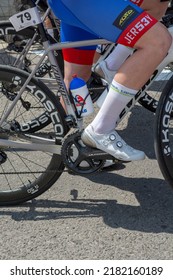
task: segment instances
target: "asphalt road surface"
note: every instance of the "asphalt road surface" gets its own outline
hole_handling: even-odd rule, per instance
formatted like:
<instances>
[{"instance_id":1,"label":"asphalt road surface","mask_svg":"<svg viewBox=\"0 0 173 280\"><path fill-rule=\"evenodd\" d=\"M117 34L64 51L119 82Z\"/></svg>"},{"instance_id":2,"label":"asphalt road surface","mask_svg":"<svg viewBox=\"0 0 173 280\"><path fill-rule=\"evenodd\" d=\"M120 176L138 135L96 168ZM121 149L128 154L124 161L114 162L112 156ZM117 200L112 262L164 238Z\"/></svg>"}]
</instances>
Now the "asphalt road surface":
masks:
<instances>
[{"instance_id":1,"label":"asphalt road surface","mask_svg":"<svg viewBox=\"0 0 173 280\"><path fill-rule=\"evenodd\" d=\"M154 115L138 105L129 116L119 127L121 135L125 138L127 142L136 148L144 150L147 156L146 161L130 163L123 165L119 165L96 174L84 177L64 173L51 189L33 201L16 207L0 208L0 226L1 230L0 239L0 259L38 259L57 259L61 260L68 259L112 259L173 259L173 189L165 181L159 169L155 156L153 145L154 137L153 133Z\"/></svg>"}]
</instances>

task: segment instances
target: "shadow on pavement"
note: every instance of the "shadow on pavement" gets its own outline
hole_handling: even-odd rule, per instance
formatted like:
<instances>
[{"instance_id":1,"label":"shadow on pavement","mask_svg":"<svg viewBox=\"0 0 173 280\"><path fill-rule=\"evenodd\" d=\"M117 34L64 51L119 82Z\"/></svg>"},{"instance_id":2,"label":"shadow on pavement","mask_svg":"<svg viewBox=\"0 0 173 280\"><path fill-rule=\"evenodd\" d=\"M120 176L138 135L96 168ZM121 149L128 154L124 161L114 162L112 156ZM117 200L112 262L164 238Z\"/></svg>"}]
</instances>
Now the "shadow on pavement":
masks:
<instances>
[{"instance_id":1,"label":"shadow on pavement","mask_svg":"<svg viewBox=\"0 0 173 280\"><path fill-rule=\"evenodd\" d=\"M137 206L130 205L124 204L117 203L117 201L113 199L78 199L78 190L74 188L71 192L71 200L67 201L43 200L38 198L37 200L20 205L20 207L0 211L0 215L10 215L16 221L27 220L33 220L37 221L42 220L77 219L81 218L83 219L97 217L102 217L105 224L112 228L119 228L119 227L130 230L135 231L149 232L158 233L162 232L173 233L173 226L172 222L173 218L173 191L163 180L154 178L146 179L148 178L134 178L122 177L118 175L110 173L106 175L103 173L98 175L90 176L90 180L104 185L117 186L115 187L135 194L135 196L138 202Z\"/></svg>"}]
</instances>

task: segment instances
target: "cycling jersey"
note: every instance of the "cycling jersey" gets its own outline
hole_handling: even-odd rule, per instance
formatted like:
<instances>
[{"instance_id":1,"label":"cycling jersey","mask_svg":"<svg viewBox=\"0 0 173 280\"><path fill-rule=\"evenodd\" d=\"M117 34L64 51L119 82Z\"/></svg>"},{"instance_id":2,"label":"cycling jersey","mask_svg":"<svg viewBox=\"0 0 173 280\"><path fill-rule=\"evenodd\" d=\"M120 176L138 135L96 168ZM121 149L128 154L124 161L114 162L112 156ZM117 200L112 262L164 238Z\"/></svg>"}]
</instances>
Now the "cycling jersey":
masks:
<instances>
[{"instance_id":1,"label":"cycling jersey","mask_svg":"<svg viewBox=\"0 0 173 280\"><path fill-rule=\"evenodd\" d=\"M109 1L101 0L81 0L47 0L54 13L58 18L62 20L62 41L72 41L102 38L106 39L112 42L116 42L131 47L133 47L139 38L153 26L157 21L157 20L145 12L139 7L143 1L141 0L107 0ZM83 49L89 50L88 47ZM94 49L96 47L89 47Z\"/></svg>"}]
</instances>

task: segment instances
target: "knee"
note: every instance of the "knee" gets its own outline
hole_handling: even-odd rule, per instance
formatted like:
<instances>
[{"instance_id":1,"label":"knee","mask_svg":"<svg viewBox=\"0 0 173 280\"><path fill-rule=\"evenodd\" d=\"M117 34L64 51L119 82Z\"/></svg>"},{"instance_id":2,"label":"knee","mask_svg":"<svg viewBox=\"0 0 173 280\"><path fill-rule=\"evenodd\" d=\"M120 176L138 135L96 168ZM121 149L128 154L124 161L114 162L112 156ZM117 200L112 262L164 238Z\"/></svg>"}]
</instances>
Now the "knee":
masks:
<instances>
[{"instance_id":1,"label":"knee","mask_svg":"<svg viewBox=\"0 0 173 280\"><path fill-rule=\"evenodd\" d=\"M153 39L153 45L154 49L158 51L159 52L161 56L165 57L167 55L168 51L171 46L172 42L172 38L171 34L167 31L168 30L164 28L164 29L161 30L159 36L155 35Z\"/></svg>"},{"instance_id":2,"label":"knee","mask_svg":"<svg viewBox=\"0 0 173 280\"><path fill-rule=\"evenodd\" d=\"M170 33L168 31L161 23L157 23L154 27L149 30L138 42L136 46L138 50L139 49L147 49L151 55L157 56L156 55L160 56L160 58L164 58L166 56L169 49L172 43L172 37Z\"/></svg>"}]
</instances>

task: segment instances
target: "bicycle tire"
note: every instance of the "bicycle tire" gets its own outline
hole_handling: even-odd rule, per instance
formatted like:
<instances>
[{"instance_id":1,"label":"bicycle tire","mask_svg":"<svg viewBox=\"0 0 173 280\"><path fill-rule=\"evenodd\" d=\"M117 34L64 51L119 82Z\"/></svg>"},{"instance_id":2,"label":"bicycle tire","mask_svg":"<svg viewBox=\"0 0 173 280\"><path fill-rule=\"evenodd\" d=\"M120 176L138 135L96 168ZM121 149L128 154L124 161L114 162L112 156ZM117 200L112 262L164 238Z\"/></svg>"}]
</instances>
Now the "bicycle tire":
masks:
<instances>
[{"instance_id":1,"label":"bicycle tire","mask_svg":"<svg viewBox=\"0 0 173 280\"><path fill-rule=\"evenodd\" d=\"M37 151L39 150L33 151L11 147L0 146L0 179L1 183L0 190L0 206L15 205L22 203L37 197L51 187L57 180L63 171L64 167L60 153ZM9 116L8 120L4 122L0 129L1 140L8 137L14 141L24 141L28 141L28 136L30 139L34 136L45 138L54 143L56 138L57 149L59 144L61 146L61 141L68 130L64 117L65 113L59 101L55 97L53 93L40 81L34 78L33 77L22 96L23 101L20 100ZM0 119L4 111L6 111L11 103L12 94L17 93L28 77L28 73L24 71L7 66L0 65L0 98L1 102L0 113ZM37 111L41 110L50 111L49 114L51 117L51 122L49 126L39 131L36 135L35 133L27 135L19 129L21 124L25 117L30 119L30 111L22 107L21 106L21 102L30 102L34 111L34 105ZM9 87L11 90L11 96L8 95L7 90ZM58 139L56 136L58 133Z\"/></svg>"},{"instance_id":2,"label":"bicycle tire","mask_svg":"<svg viewBox=\"0 0 173 280\"><path fill-rule=\"evenodd\" d=\"M173 76L167 83L160 98L157 109L156 113L154 131L154 145L156 157L161 171L165 179L173 189L173 168L172 170L173 162L173 125L172 111L173 107Z\"/></svg>"}]
</instances>

